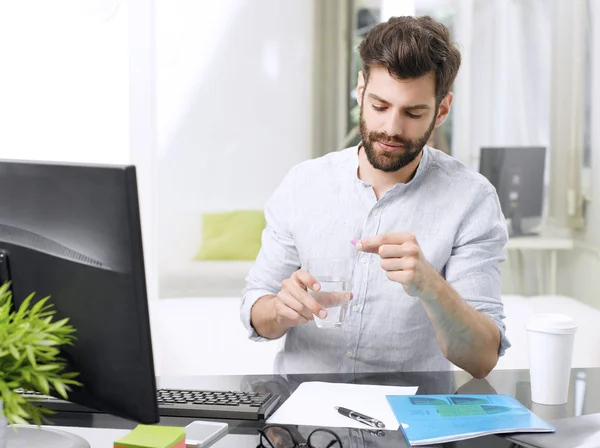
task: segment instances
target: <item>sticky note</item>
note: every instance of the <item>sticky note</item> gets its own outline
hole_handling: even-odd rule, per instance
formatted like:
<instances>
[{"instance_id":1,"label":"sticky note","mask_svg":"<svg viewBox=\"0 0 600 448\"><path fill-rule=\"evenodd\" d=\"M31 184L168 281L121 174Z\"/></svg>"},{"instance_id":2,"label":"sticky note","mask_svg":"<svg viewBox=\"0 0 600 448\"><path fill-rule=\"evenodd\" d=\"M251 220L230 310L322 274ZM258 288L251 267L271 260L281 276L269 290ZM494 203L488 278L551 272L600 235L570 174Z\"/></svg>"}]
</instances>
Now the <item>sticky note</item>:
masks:
<instances>
[{"instance_id":1,"label":"sticky note","mask_svg":"<svg viewBox=\"0 0 600 448\"><path fill-rule=\"evenodd\" d=\"M114 448L185 448L185 433L184 428L178 427L151 425L138 425L135 429L125 436L114 442Z\"/></svg>"}]
</instances>

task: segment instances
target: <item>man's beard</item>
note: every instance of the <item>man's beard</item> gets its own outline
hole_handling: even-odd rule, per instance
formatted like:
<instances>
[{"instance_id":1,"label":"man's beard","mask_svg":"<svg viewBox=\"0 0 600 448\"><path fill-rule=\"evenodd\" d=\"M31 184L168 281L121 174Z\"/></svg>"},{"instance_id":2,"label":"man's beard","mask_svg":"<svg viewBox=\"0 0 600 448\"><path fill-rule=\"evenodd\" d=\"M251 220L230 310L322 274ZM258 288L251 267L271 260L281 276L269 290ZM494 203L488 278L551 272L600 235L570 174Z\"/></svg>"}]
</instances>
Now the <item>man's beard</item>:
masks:
<instances>
[{"instance_id":1,"label":"man's beard","mask_svg":"<svg viewBox=\"0 0 600 448\"><path fill-rule=\"evenodd\" d=\"M411 140L407 140L399 135L390 136L383 132L369 132L363 117L363 112L361 107L360 114L360 132L364 149L370 164L376 169L386 172L395 172L413 162L421 152L429 139L435 127L436 118L435 116L426 132L419 138ZM390 144L400 144L404 146L394 153L382 151L377 151L373 146L374 141L379 141Z\"/></svg>"}]
</instances>

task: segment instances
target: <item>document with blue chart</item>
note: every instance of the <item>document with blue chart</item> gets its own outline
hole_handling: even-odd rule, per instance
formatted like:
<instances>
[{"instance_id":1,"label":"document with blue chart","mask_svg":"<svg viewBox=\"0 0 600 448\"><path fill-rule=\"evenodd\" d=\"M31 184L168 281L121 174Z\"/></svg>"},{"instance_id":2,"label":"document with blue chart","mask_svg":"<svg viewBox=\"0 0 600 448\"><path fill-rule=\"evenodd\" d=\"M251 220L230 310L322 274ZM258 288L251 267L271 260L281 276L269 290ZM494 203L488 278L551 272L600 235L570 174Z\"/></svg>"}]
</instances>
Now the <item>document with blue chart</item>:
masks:
<instances>
[{"instance_id":1,"label":"document with blue chart","mask_svg":"<svg viewBox=\"0 0 600 448\"><path fill-rule=\"evenodd\" d=\"M387 395L387 400L408 439L413 446L425 445L467 439L489 434L524 432L553 432L554 428L538 417L510 395L417 395L409 396Z\"/></svg>"}]
</instances>

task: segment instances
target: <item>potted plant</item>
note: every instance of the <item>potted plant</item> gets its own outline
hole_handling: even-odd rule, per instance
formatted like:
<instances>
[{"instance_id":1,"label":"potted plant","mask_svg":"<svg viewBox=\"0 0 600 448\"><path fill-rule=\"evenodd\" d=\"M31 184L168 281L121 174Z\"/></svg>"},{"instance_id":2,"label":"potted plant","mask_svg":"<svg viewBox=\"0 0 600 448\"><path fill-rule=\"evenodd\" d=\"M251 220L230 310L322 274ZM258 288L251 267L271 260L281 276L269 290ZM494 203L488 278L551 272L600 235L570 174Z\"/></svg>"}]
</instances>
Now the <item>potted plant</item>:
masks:
<instances>
[{"instance_id":1,"label":"potted plant","mask_svg":"<svg viewBox=\"0 0 600 448\"><path fill-rule=\"evenodd\" d=\"M54 321L55 312L48 303L49 297L43 298L32 306L35 293L29 295L18 309L14 309L12 293L8 283L0 286L0 418L0 448L5 448L7 425L32 423L39 425L49 421L44 416L53 413L48 409L35 405L16 390L20 389L31 390L47 395L54 391L64 398L68 398L67 392L71 390L70 386L81 385L75 378L79 375L75 372L65 372L66 361L60 357L60 346L73 345L75 328L68 324L68 319Z\"/></svg>"}]
</instances>

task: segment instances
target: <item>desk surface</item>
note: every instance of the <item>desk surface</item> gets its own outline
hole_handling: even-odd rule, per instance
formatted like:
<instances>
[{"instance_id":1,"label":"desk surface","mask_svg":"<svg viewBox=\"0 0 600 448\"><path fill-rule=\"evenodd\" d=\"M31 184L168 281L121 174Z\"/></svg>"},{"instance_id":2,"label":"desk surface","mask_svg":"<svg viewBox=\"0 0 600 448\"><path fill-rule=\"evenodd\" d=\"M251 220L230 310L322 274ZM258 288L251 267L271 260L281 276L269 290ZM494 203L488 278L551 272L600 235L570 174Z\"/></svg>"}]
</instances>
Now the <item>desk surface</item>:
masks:
<instances>
[{"instance_id":1,"label":"desk surface","mask_svg":"<svg viewBox=\"0 0 600 448\"><path fill-rule=\"evenodd\" d=\"M573 250L575 242L572 238L557 236L545 236L542 235L538 236L531 236L513 237L509 238L506 248L509 250L517 250L515 249L524 250Z\"/></svg>"},{"instance_id":2,"label":"desk surface","mask_svg":"<svg viewBox=\"0 0 600 448\"><path fill-rule=\"evenodd\" d=\"M484 393L488 394L499 393L512 395L542 418L548 420L564 418L585 414L600 413L600 369L573 369L568 402L560 406L542 406L531 402L530 393L529 374L527 370L501 370L492 372L486 379L478 380L461 371L416 373L293 375L284 377L275 375L170 377L158 379L159 387L234 390L271 391L286 398L304 381L322 381L387 385L419 385L418 394L439 394L458 393L473 394ZM83 436L89 440L92 448L112 447L112 441L124 435L123 431L107 431L106 428L126 430L132 429L137 424L127 420L104 414L59 413L51 417L55 425ZM402 447L404 444L400 433L390 431L379 437L362 430L334 429L347 447L371 447L375 448ZM213 446L217 448L255 448L258 444L257 429L264 426L264 422L229 421L229 434ZM447 445L456 448L467 448L480 446L509 447L509 442L500 437L491 436ZM163 418L160 424L184 426L190 423L191 419ZM314 428L300 427L298 431L306 437Z\"/></svg>"}]
</instances>

